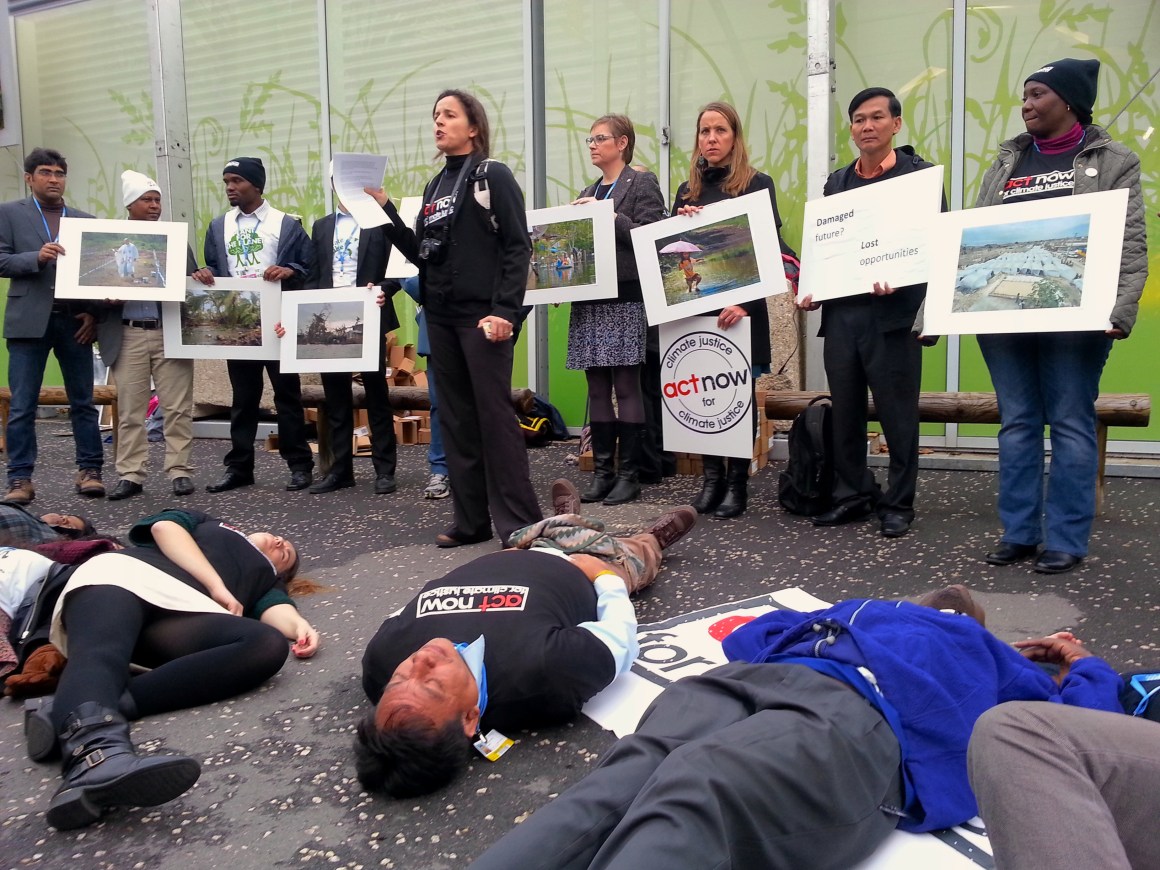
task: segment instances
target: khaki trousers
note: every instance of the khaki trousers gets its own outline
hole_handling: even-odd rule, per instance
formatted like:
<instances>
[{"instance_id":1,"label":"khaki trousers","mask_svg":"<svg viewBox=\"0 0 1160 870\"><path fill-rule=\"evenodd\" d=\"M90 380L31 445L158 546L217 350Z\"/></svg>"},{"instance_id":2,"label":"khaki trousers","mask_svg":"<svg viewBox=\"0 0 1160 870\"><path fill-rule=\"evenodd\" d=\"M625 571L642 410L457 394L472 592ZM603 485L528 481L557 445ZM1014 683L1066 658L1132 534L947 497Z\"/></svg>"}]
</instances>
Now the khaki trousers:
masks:
<instances>
[{"instance_id":1,"label":"khaki trousers","mask_svg":"<svg viewBox=\"0 0 1160 870\"><path fill-rule=\"evenodd\" d=\"M162 329L148 330L124 325L121 351L111 368L118 392L119 422L115 465L119 478L140 484L145 482L148 451L145 422L153 379L164 418L163 428L165 443L164 471L168 478L193 477L190 461L192 447L193 359L165 359Z\"/></svg>"}]
</instances>

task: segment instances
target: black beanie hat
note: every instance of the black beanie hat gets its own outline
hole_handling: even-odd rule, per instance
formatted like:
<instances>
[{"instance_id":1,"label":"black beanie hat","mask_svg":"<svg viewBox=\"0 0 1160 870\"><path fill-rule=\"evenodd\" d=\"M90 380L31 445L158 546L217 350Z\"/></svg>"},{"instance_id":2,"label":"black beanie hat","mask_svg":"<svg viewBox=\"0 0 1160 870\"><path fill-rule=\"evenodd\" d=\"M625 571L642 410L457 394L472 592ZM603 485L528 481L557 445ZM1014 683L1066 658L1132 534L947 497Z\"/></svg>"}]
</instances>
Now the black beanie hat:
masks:
<instances>
[{"instance_id":1,"label":"black beanie hat","mask_svg":"<svg viewBox=\"0 0 1160 870\"><path fill-rule=\"evenodd\" d=\"M244 179L260 190L264 190L266 179L266 173L261 159L254 157L238 157L227 163L223 170L223 174L236 174Z\"/></svg>"},{"instance_id":2,"label":"black beanie hat","mask_svg":"<svg viewBox=\"0 0 1160 870\"><path fill-rule=\"evenodd\" d=\"M1068 104L1080 123L1086 125L1091 123L1093 109L1097 92L1097 84L1100 62L1094 59L1084 60L1065 58L1050 63L1029 75L1025 81L1037 81L1046 85Z\"/></svg>"}]
</instances>

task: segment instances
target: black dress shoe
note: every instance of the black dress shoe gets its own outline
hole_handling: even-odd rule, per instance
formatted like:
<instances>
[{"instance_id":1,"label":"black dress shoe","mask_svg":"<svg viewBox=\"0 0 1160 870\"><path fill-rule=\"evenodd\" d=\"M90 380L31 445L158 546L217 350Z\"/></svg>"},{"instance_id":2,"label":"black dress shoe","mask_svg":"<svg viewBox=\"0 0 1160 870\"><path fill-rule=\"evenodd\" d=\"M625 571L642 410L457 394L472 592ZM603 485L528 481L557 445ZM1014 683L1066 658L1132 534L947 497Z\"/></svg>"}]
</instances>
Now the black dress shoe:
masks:
<instances>
[{"instance_id":1,"label":"black dress shoe","mask_svg":"<svg viewBox=\"0 0 1160 870\"><path fill-rule=\"evenodd\" d=\"M889 538L896 538L904 536L910 530L911 520L904 515L895 513L885 513L881 518L880 532L882 536Z\"/></svg>"},{"instance_id":2,"label":"black dress shoe","mask_svg":"<svg viewBox=\"0 0 1160 870\"><path fill-rule=\"evenodd\" d=\"M126 499L143 493L143 485L125 479L121 479L114 488L107 496L109 501Z\"/></svg>"},{"instance_id":3,"label":"black dress shoe","mask_svg":"<svg viewBox=\"0 0 1160 870\"><path fill-rule=\"evenodd\" d=\"M336 491L343 488L350 488L354 486L355 482L353 477L342 477L333 473L327 473L320 480L309 487L310 494L322 494ZM298 489L302 487L288 486L287 489ZM292 475L291 484L295 482ZM293 474L298 474L301 472L296 472Z\"/></svg>"},{"instance_id":4,"label":"black dress shoe","mask_svg":"<svg viewBox=\"0 0 1160 870\"><path fill-rule=\"evenodd\" d=\"M394 475L387 473L377 475L374 485L374 494L387 494L394 493L398 487Z\"/></svg>"},{"instance_id":5,"label":"black dress shoe","mask_svg":"<svg viewBox=\"0 0 1160 870\"><path fill-rule=\"evenodd\" d=\"M1082 557L1060 551L1045 550L1033 564L1033 568L1037 573L1048 574L1058 574L1067 572L1073 569L1082 561Z\"/></svg>"},{"instance_id":6,"label":"black dress shoe","mask_svg":"<svg viewBox=\"0 0 1160 870\"><path fill-rule=\"evenodd\" d=\"M186 476L175 478L172 482L173 494L176 496L187 496L195 493L195 487L191 479Z\"/></svg>"},{"instance_id":7,"label":"black dress shoe","mask_svg":"<svg viewBox=\"0 0 1160 870\"><path fill-rule=\"evenodd\" d=\"M474 535L466 535L453 527L436 536L436 545L440 548L451 548L478 543L490 540L493 536L490 530Z\"/></svg>"},{"instance_id":8,"label":"black dress shoe","mask_svg":"<svg viewBox=\"0 0 1160 870\"><path fill-rule=\"evenodd\" d=\"M872 508L869 502L864 500L856 500L842 503L827 512L812 518L812 522L815 526L824 527L836 526L856 521L865 517L871 513Z\"/></svg>"},{"instance_id":9,"label":"black dress shoe","mask_svg":"<svg viewBox=\"0 0 1160 870\"><path fill-rule=\"evenodd\" d=\"M987 553L983 560L990 564L1000 566L1010 565L1035 556L1038 550L1038 545L1030 544L1019 544L1001 541L997 548L992 552Z\"/></svg>"},{"instance_id":10,"label":"black dress shoe","mask_svg":"<svg viewBox=\"0 0 1160 870\"><path fill-rule=\"evenodd\" d=\"M231 471L227 471L224 477L217 484L211 484L206 486L206 491L212 493L217 493L224 492L242 487L254 485L254 479L252 475L247 475L237 472Z\"/></svg>"},{"instance_id":11,"label":"black dress shoe","mask_svg":"<svg viewBox=\"0 0 1160 870\"><path fill-rule=\"evenodd\" d=\"M290 476L289 480L285 488L286 491L298 491L306 489L311 486L313 479L312 471L308 470L292 470Z\"/></svg>"}]
</instances>

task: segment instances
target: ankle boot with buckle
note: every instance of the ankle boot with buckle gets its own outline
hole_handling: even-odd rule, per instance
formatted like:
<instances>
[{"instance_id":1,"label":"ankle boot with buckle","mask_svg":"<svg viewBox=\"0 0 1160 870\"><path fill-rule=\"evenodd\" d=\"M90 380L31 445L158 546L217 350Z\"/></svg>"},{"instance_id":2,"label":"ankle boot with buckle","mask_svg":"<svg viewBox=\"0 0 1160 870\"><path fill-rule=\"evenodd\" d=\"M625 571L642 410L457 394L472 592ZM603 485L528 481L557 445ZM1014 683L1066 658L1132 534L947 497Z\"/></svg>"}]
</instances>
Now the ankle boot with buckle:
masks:
<instances>
[{"instance_id":1,"label":"ankle boot with buckle","mask_svg":"<svg viewBox=\"0 0 1160 870\"><path fill-rule=\"evenodd\" d=\"M610 506L628 503L637 499L641 491L638 477L641 428L640 424L624 423L617 423L619 447L618 456L618 468L615 483L612 489L603 500L603 504Z\"/></svg>"},{"instance_id":2,"label":"ankle boot with buckle","mask_svg":"<svg viewBox=\"0 0 1160 870\"><path fill-rule=\"evenodd\" d=\"M27 755L30 759L37 762L45 762L57 760L60 755L60 745L52 718L55 696L28 699L24 704L24 731ZM139 717L136 704L127 688L119 700L118 711L126 720L133 721Z\"/></svg>"},{"instance_id":3,"label":"ankle boot with buckle","mask_svg":"<svg viewBox=\"0 0 1160 870\"><path fill-rule=\"evenodd\" d=\"M703 479L702 490L691 503L692 507L700 514L710 513L717 508L726 494L725 460L722 456L702 456L703 470Z\"/></svg>"},{"instance_id":4,"label":"ankle boot with buckle","mask_svg":"<svg viewBox=\"0 0 1160 870\"><path fill-rule=\"evenodd\" d=\"M726 477L727 492L717 508L712 514L713 518L724 519L734 518L744 513L747 507L747 490L750 461L734 457L729 457L728 461Z\"/></svg>"},{"instance_id":5,"label":"ankle boot with buckle","mask_svg":"<svg viewBox=\"0 0 1160 870\"><path fill-rule=\"evenodd\" d=\"M594 469L594 477L591 486L581 493L581 501L585 503L602 502L612 490L616 482L616 470L615 459L617 431L615 422L591 422L589 426L592 440L592 450Z\"/></svg>"},{"instance_id":6,"label":"ankle boot with buckle","mask_svg":"<svg viewBox=\"0 0 1160 870\"><path fill-rule=\"evenodd\" d=\"M194 759L176 755L141 757L136 754L129 737L129 724L123 716L94 702L85 702L69 715L59 736L64 757L62 776L63 782L51 800L47 815L48 824L59 830L68 830L86 826L98 821L106 810L123 806L156 806L174 799L189 789L199 778L201 765Z\"/></svg>"}]
</instances>

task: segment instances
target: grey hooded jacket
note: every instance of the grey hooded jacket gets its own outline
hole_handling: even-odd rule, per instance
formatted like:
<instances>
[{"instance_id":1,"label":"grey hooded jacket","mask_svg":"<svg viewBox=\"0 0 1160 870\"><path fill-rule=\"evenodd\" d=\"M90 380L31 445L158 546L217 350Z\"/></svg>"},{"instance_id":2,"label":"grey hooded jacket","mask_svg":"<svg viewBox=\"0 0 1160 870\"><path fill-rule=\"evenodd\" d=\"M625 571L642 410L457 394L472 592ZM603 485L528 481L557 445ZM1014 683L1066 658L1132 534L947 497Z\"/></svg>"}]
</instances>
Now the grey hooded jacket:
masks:
<instances>
[{"instance_id":1,"label":"grey hooded jacket","mask_svg":"<svg viewBox=\"0 0 1160 870\"><path fill-rule=\"evenodd\" d=\"M1116 301L1110 317L1111 322L1127 336L1131 331L1137 316L1139 302L1148 274L1147 242L1144 205L1141 188L1141 173L1140 160L1134 152L1111 138L1107 131L1097 125L1087 125L1085 129L1085 144L1073 163L1075 171L1073 195L1124 188L1129 189L1129 196ZM1003 188L1023 154L1032 145L1032 136L1026 132L1000 144L997 158L984 175L976 207L1001 204Z\"/></svg>"}]
</instances>

